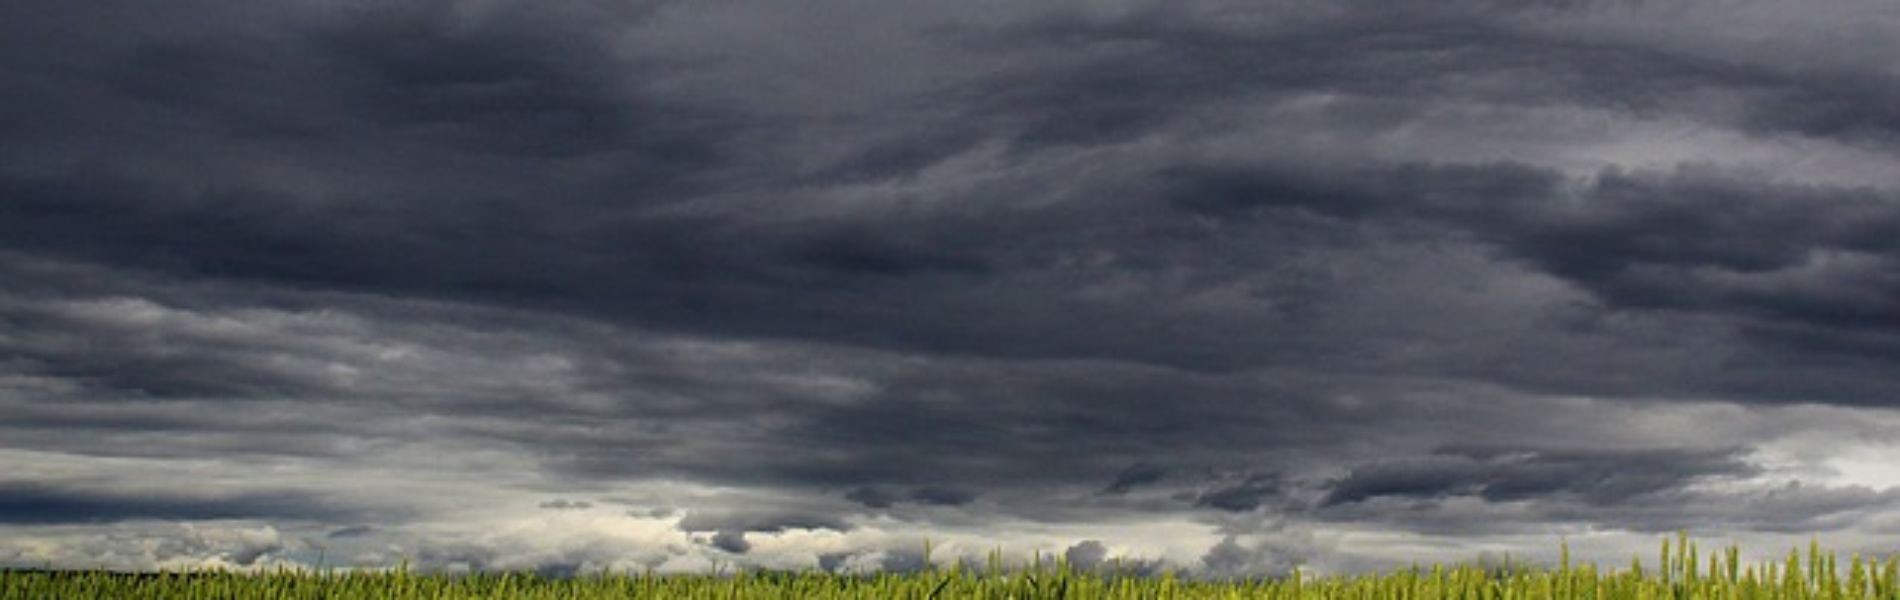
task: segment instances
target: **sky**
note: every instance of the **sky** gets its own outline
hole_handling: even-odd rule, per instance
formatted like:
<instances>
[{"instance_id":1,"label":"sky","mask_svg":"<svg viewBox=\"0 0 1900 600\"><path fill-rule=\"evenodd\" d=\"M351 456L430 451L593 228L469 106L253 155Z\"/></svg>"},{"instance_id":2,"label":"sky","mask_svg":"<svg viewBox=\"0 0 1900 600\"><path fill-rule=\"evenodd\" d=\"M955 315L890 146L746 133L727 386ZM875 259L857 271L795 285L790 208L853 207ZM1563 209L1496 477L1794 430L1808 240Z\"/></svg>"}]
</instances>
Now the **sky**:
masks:
<instances>
[{"instance_id":1,"label":"sky","mask_svg":"<svg viewBox=\"0 0 1900 600\"><path fill-rule=\"evenodd\" d=\"M1900 65L1900 6L1887 0L971 1L658 2L101 1L0 3L0 567L135 569L299 565L541 571L770 569L909 570L986 553L1219 577L1370 570L1447 560L1550 559L1565 541L1579 557L1620 565L1677 531L1767 557L1815 537L1837 550L1883 556L1900 548Z\"/></svg>"}]
</instances>

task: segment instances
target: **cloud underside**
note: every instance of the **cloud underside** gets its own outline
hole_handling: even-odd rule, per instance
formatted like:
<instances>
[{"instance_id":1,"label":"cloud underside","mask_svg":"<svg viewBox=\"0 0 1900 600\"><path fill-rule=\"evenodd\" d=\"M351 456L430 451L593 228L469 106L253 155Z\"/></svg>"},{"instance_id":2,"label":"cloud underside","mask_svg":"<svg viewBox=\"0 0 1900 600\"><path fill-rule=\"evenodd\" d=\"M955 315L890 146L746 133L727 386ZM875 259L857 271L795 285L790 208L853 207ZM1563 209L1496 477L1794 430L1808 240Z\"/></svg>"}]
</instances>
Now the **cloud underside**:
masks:
<instances>
[{"instance_id":1,"label":"cloud underside","mask_svg":"<svg viewBox=\"0 0 1900 600\"><path fill-rule=\"evenodd\" d=\"M1900 388L1900 78L1889 66L1900 23L1875 1L1800 12L1776 3L1471 2L849 7L826 12L684 4L326 6L287 2L252 6L107 4L1 9L0 312L0 539L0 563L150 567L187 561L392 563L404 555L443 568L708 568L720 560L786 568L901 569L920 567L923 537L977 560L999 539L1082 563L1227 575L1281 572L1301 563L1352 570L1412 559L1403 547L1455 553L1593 533L1624 541L1680 528L1762 538L1831 530L1863 544L1900 530L1889 452Z\"/></svg>"}]
</instances>

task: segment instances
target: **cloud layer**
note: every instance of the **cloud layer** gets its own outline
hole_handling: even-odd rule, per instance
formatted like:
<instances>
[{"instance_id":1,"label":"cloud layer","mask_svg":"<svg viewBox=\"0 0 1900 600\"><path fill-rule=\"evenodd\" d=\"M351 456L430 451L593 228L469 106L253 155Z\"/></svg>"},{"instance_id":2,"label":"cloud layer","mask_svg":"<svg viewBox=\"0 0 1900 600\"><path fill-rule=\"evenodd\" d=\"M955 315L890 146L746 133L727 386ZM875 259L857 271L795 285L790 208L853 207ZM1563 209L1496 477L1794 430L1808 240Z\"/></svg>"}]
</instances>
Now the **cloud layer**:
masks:
<instances>
[{"instance_id":1,"label":"cloud layer","mask_svg":"<svg viewBox=\"0 0 1900 600\"><path fill-rule=\"evenodd\" d=\"M288 0L247 4L113 2L0 8L0 381L0 564L128 567L302 563L520 569L919 568L926 537L943 560L980 559L992 548L1062 555L1077 563L1230 575L1371 568L1502 550L1536 557L1567 535L1579 552L1615 562L1674 528L1770 546L1816 533L1848 549L1885 553L1900 528L1900 472L1887 465L1900 429L1900 71L1900 12L1873 0L1799 8L1776 2L825 3L808 7L687 3L424 3L374 7Z\"/></svg>"}]
</instances>

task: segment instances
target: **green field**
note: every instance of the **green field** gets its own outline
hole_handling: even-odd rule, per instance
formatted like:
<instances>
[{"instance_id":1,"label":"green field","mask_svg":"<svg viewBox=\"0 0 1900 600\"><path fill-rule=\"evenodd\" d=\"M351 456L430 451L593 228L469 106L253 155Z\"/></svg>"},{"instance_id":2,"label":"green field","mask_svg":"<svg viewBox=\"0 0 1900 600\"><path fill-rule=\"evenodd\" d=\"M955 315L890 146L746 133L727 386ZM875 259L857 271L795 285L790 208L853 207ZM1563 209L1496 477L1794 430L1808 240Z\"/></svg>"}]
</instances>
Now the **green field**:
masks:
<instances>
[{"instance_id":1,"label":"green field","mask_svg":"<svg viewBox=\"0 0 1900 600\"><path fill-rule=\"evenodd\" d=\"M1009 570L953 567L919 573L858 576L817 573L741 573L727 576L611 575L553 578L521 573L493 573L453 576L402 571L244 574L213 572L140 574L38 571L0 572L0 598L41 600L109 598L196 599L457 599L472 598L572 599L647 598L718 599L868 598L887 599L967 598L996 599L1078 598L1153 599L1407 599L1467 598L1493 600L1568 598L1655 600L1795 598L1900 600L1900 558L1872 561L1856 556L1842 561L1812 545L1804 552L1792 550L1785 560L1744 565L1733 547L1699 557L1694 543L1664 541L1656 564L1635 559L1620 568L1570 563L1567 551L1558 564L1547 568L1488 569L1473 565L1444 565L1357 576L1236 581L1196 581L1173 576L1133 577L1074 572L1060 563Z\"/></svg>"}]
</instances>

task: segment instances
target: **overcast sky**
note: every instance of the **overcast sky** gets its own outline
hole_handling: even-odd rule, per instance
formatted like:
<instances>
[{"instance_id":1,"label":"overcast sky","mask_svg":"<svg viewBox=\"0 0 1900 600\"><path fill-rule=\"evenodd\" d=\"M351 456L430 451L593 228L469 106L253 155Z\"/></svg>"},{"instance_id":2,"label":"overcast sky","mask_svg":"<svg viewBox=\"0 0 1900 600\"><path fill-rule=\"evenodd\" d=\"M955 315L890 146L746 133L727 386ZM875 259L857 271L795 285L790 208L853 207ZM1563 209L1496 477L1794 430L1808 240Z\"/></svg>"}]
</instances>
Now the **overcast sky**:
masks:
<instances>
[{"instance_id":1,"label":"overcast sky","mask_svg":"<svg viewBox=\"0 0 1900 600\"><path fill-rule=\"evenodd\" d=\"M1900 112L1900 7L1889 0L1062 2L407 2L126 0L0 4L0 565L129 568L311 564L476 569L916 568L926 537L942 562L998 549L1222 575L1371 569L1484 555L1551 556L1564 538L1584 557L1621 564L1676 529L1768 556L1815 536L1839 550L1887 554L1900 539Z\"/></svg>"}]
</instances>

